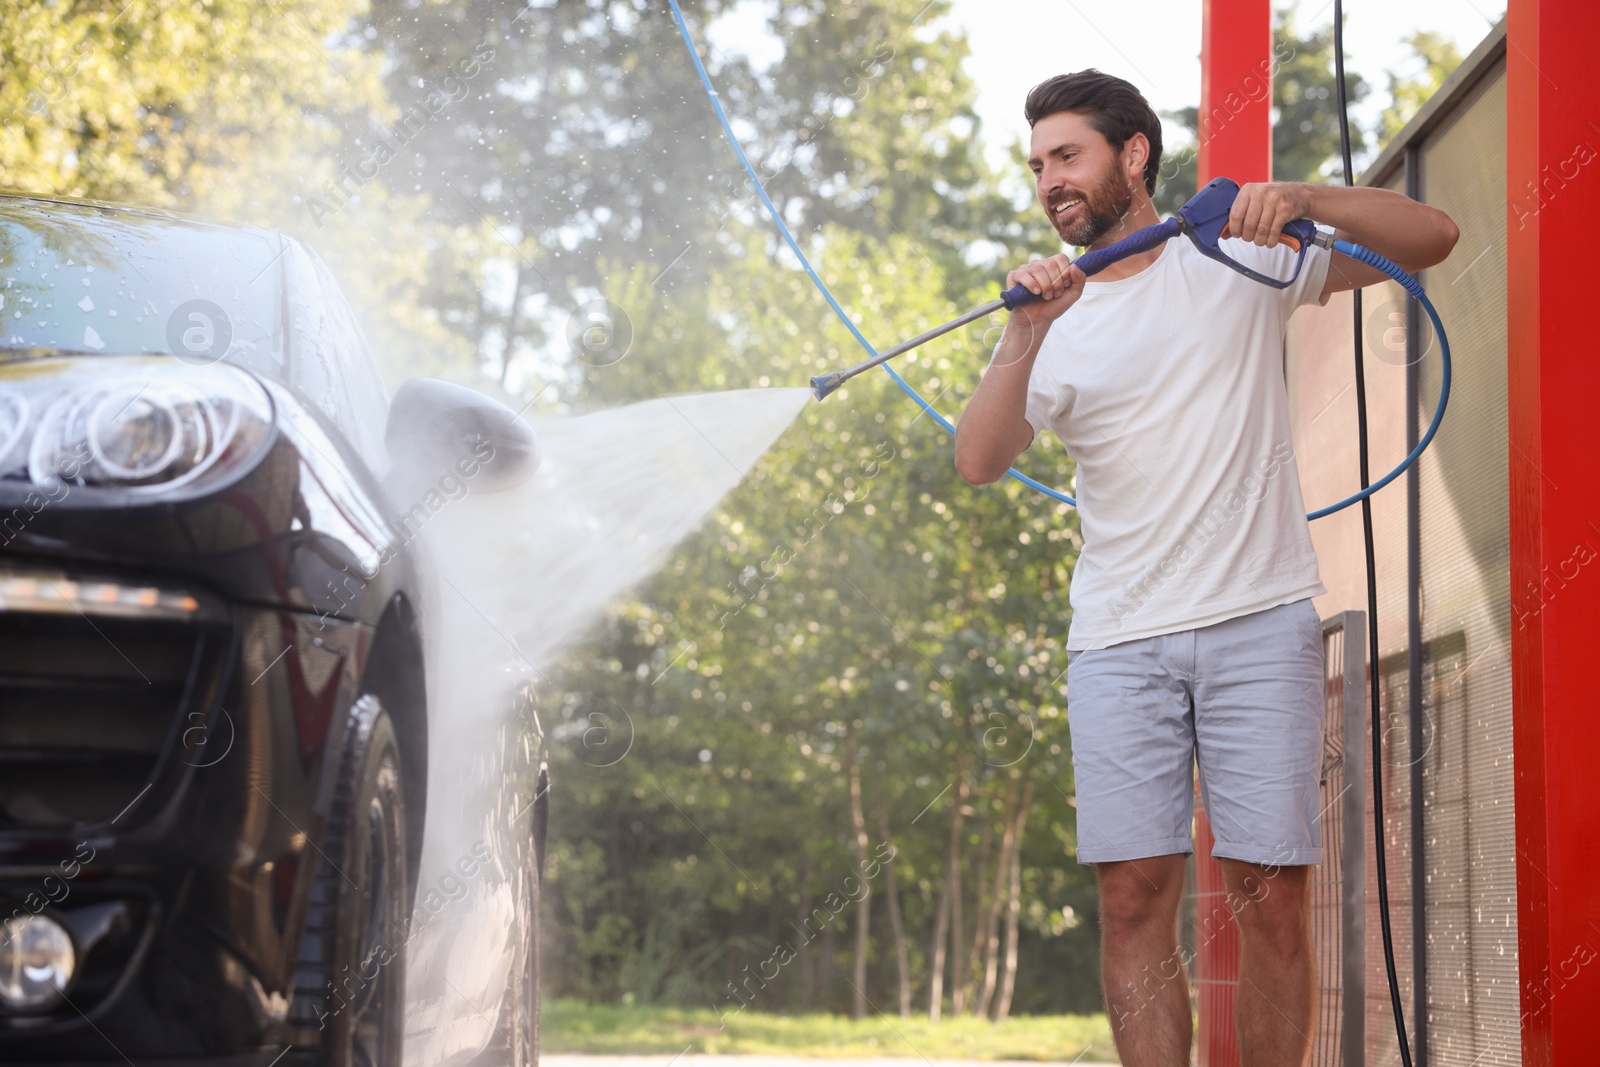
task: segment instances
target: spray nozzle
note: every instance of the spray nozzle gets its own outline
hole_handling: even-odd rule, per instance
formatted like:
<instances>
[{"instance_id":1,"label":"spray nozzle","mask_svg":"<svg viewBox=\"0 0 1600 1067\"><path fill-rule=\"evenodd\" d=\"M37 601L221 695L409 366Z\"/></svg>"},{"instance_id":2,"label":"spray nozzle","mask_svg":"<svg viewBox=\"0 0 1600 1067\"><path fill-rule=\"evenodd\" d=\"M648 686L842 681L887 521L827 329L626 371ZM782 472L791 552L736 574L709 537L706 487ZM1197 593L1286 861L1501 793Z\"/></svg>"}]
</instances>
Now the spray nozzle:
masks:
<instances>
[{"instance_id":1,"label":"spray nozzle","mask_svg":"<svg viewBox=\"0 0 1600 1067\"><path fill-rule=\"evenodd\" d=\"M845 379L841 373L836 372L826 375L815 376L810 379L813 394L817 400L823 399L842 384Z\"/></svg>"}]
</instances>

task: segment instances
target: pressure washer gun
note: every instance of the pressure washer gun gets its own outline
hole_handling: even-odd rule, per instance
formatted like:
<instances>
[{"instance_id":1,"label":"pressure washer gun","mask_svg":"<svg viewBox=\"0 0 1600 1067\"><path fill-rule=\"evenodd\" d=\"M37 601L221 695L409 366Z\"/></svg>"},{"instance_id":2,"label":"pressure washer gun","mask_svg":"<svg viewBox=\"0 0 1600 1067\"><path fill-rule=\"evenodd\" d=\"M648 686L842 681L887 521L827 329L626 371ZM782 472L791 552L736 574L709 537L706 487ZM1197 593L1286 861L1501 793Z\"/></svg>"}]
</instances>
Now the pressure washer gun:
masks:
<instances>
[{"instance_id":1,"label":"pressure washer gun","mask_svg":"<svg viewBox=\"0 0 1600 1067\"><path fill-rule=\"evenodd\" d=\"M1310 219L1295 219L1284 227L1280 240L1297 254L1292 274L1283 279L1265 275L1229 256L1221 247L1233 203L1239 192L1238 183L1220 176L1203 187L1170 218L1145 228L1116 243L1081 255L1074 263L1089 277L1123 258L1149 250L1180 234L1188 236L1200 253L1260 283L1281 289L1293 283L1303 264L1307 248L1313 244L1332 249L1335 240L1331 233L1321 233ZM1003 309L1010 310L1040 299L1020 283L1003 292L1000 297L848 369L810 379L816 399L823 399L847 380L946 333Z\"/></svg>"}]
</instances>

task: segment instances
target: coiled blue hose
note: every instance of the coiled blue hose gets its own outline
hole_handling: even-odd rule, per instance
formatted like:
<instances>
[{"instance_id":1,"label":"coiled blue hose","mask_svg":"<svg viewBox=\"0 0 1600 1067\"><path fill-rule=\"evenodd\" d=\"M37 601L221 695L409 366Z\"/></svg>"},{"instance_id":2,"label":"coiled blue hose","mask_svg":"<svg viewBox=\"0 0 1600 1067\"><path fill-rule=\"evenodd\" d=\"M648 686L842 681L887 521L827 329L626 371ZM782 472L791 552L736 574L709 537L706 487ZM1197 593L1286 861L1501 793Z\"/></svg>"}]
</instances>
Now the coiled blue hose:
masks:
<instances>
[{"instance_id":1,"label":"coiled blue hose","mask_svg":"<svg viewBox=\"0 0 1600 1067\"><path fill-rule=\"evenodd\" d=\"M1402 474L1427 448L1443 419L1451 381L1451 366L1448 343L1442 323L1419 283L1400 267L1379 253L1340 239L1333 244L1335 250L1387 274L1422 304L1440 341L1442 368L1440 398L1431 424L1414 449L1394 469L1368 487L1332 505L1307 514L1308 521L1322 518L1367 498ZM769 195L736 135L697 50L677 0L667 0L696 71L728 140L767 212L787 244L828 305L871 358L879 354L831 292L809 260ZM904 392L945 431L954 435L955 427L886 362L881 367ZM1057 501L1076 506L1076 499L1011 467L1006 475Z\"/></svg>"},{"instance_id":2,"label":"coiled blue hose","mask_svg":"<svg viewBox=\"0 0 1600 1067\"><path fill-rule=\"evenodd\" d=\"M1426 450L1440 426L1446 410L1452 379L1452 365L1447 335L1435 309L1422 287L1412 276L1386 257L1363 246L1337 239L1334 243L1335 250L1357 261L1381 271L1401 285L1408 294L1417 300L1429 318L1440 343L1441 375L1439 399L1431 423L1416 445L1399 464L1388 473L1364 489L1334 504L1308 514L1308 520L1318 519L1365 499L1397 478Z\"/></svg>"}]
</instances>

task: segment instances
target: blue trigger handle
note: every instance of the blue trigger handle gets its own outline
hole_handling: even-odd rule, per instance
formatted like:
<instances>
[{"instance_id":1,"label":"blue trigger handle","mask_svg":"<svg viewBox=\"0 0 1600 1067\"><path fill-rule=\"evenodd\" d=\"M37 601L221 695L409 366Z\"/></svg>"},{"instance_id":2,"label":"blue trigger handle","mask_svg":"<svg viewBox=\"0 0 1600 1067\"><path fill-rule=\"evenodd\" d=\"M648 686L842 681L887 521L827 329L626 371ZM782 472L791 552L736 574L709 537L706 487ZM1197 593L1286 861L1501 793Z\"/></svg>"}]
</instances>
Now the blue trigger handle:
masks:
<instances>
[{"instance_id":1,"label":"blue trigger handle","mask_svg":"<svg viewBox=\"0 0 1600 1067\"><path fill-rule=\"evenodd\" d=\"M1086 275L1093 275L1115 262L1132 255L1152 249L1183 232L1183 223L1176 216L1140 230L1118 242L1101 249L1090 251L1073 262ZM1036 301L1040 298L1021 283L1003 291L1000 299L1008 310Z\"/></svg>"},{"instance_id":2,"label":"blue trigger handle","mask_svg":"<svg viewBox=\"0 0 1600 1067\"><path fill-rule=\"evenodd\" d=\"M1285 224L1282 231L1282 235L1295 239L1302 247L1313 243L1317 235L1316 225L1311 219L1301 218Z\"/></svg>"}]
</instances>

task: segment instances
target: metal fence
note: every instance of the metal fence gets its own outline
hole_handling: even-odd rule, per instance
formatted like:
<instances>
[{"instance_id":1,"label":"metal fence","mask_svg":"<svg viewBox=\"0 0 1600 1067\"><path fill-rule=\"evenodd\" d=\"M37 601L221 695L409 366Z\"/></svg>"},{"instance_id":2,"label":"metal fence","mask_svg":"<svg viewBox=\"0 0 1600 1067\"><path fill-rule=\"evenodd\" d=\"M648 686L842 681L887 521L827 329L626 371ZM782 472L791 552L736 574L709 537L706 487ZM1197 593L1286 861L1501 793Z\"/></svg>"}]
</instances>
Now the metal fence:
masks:
<instances>
[{"instance_id":1,"label":"metal fence","mask_svg":"<svg viewBox=\"0 0 1600 1067\"><path fill-rule=\"evenodd\" d=\"M1318 1067L1364 1067L1365 938L1367 749L1369 742L1366 690L1366 613L1349 610L1322 622L1325 658L1323 748L1321 779L1323 859L1312 877L1314 946L1317 956L1319 1005L1312 1063Z\"/></svg>"}]
</instances>

